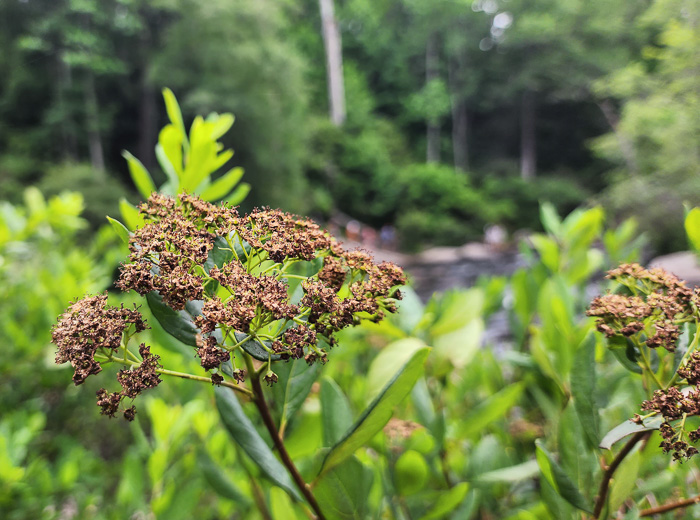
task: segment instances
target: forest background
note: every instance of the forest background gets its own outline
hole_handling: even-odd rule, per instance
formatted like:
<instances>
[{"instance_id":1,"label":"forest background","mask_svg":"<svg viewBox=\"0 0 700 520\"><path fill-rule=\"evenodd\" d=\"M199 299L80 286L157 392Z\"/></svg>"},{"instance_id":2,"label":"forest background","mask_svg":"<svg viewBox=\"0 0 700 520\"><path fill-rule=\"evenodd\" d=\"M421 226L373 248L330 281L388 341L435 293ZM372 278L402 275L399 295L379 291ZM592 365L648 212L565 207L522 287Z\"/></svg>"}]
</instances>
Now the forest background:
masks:
<instances>
[{"instance_id":1,"label":"forest background","mask_svg":"<svg viewBox=\"0 0 700 520\"><path fill-rule=\"evenodd\" d=\"M700 203L700 182L697 178L699 121L697 4L678 0L634 1L474 0L348 0L335 2L335 20L342 46L344 107L342 119L330 120L320 4L313 0L260 1L216 0L205 4L188 0L9 0L0 4L0 197L14 203L21 201L24 187L35 186L49 196L65 189L83 192L93 230L104 222L104 213L115 214L120 196L138 202L121 151L129 150L153 171L157 163L152 147L166 118L159 91L166 86L172 88L182 104L186 120L199 113L232 111L238 120L224 143L233 146L252 190L245 205L269 205L327 220L337 211L376 228L393 223L404 249L416 250L427 245L459 245L482 236L485 223L499 223L512 232L520 228L539 229L538 202L550 200L562 214L587 201L601 202L615 220L635 214L659 252L683 247L682 203Z\"/></svg>"},{"instance_id":2,"label":"forest background","mask_svg":"<svg viewBox=\"0 0 700 520\"><path fill-rule=\"evenodd\" d=\"M148 393L134 423L106 419L95 406L96 382L75 388L66 365L56 366L50 330L71 300L108 291L112 303L132 306L135 297L114 290L114 278L127 252L104 215L127 221L125 208L141 201L125 158L138 157L161 189L167 178L153 149L168 118L160 93L167 86L177 94L188 129L196 114L233 113L237 121L220 141L237 152L228 164L245 170L235 193L245 211L262 204L313 216L318 222L357 220L378 229L391 223L404 251L480 240L488 224L538 232L521 249L524 266L510 276L482 278L472 288L436 293L425 303L407 286L399 311L380 327L362 327L342 337L317 385L308 386L297 400L285 442L304 473L313 471L315 458L367 407L368 399L415 349L433 348L412 394L396 407L395 420L351 457L344 481L367 483L347 495L317 488L322 508L339 508L338 518L558 519L579 517L600 504L599 515L651 516L655 508L700 496L698 465L673 463L660 451L658 434L626 460L613 480L599 461L612 461L619 430L651 394L626 371L642 369L607 345L585 313L603 270L640 259L641 229L656 253L686 248L683 205L700 206L700 4L691 0L207 0L0 0L0 510L7 519L240 518L306 518L303 505L274 485L236 443L216 412L211 385L174 380ZM343 104L330 106L321 5L332 5L342 52ZM169 365L205 374L190 348L170 338L143 305L150 326L148 341ZM283 414L288 401L282 385L267 390ZM497 314L509 337L489 337L486 329ZM292 380L291 364L281 364L280 378ZM608 500L590 482L610 484ZM696 518L697 507L689 507L677 518ZM682 335L686 344L697 324Z\"/></svg>"}]
</instances>

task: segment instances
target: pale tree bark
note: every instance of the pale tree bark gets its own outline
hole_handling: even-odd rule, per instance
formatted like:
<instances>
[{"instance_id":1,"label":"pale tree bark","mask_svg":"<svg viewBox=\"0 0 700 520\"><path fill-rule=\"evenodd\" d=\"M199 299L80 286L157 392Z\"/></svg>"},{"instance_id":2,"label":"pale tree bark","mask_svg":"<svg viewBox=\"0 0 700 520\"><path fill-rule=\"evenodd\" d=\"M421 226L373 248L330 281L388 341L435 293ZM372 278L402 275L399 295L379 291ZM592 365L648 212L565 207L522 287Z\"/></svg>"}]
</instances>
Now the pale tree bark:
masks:
<instances>
[{"instance_id":1,"label":"pale tree bark","mask_svg":"<svg viewBox=\"0 0 700 520\"><path fill-rule=\"evenodd\" d=\"M428 38L426 45L426 85L439 77L439 60L437 34L433 33ZM438 122L426 120L427 127L426 140L426 162L440 162L440 126Z\"/></svg>"},{"instance_id":2,"label":"pale tree bark","mask_svg":"<svg viewBox=\"0 0 700 520\"><path fill-rule=\"evenodd\" d=\"M526 180L530 180L534 178L536 173L536 112L535 97L532 91L527 90L522 94L521 105L521 159L520 163L521 177Z\"/></svg>"},{"instance_id":3,"label":"pale tree bark","mask_svg":"<svg viewBox=\"0 0 700 520\"><path fill-rule=\"evenodd\" d=\"M469 170L469 114L466 102L463 97L464 86L461 80L464 67L463 61L459 57L448 61L448 79L450 84L452 119L452 135L453 157L455 169L460 170L465 172Z\"/></svg>"},{"instance_id":4,"label":"pale tree bark","mask_svg":"<svg viewBox=\"0 0 700 520\"><path fill-rule=\"evenodd\" d=\"M333 0L319 0L322 24L322 30L326 59L330 117L335 126L341 126L346 118L346 114L342 58L342 49L341 38L334 12L334 5Z\"/></svg>"},{"instance_id":5,"label":"pale tree bark","mask_svg":"<svg viewBox=\"0 0 700 520\"><path fill-rule=\"evenodd\" d=\"M87 70L85 74L85 105L87 128L89 153L92 166L100 177L104 176L105 165L99 125L99 108L94 80L94 76L91 70Z\"/></svg>"}]
</instances>

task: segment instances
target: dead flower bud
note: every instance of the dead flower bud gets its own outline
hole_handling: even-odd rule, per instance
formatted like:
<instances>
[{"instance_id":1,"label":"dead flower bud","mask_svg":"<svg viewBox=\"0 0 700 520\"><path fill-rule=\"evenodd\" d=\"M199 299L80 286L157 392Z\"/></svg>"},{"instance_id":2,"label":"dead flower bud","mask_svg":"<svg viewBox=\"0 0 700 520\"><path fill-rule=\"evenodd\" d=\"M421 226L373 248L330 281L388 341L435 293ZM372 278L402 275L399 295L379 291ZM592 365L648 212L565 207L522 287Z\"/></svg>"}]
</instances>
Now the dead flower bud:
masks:
<instances>
[{"instance_id":1,"label":"dead flower bud","mask_svg":"<svg viewBox=\"0 0 700 520\"><path fill-rule=\"evenodd\" d=\"M270 386L274 385L273 384L278 382L278 377L272 370L268 370L268 371L264 377L265 382Z\"/></svg>"}]
</instances>

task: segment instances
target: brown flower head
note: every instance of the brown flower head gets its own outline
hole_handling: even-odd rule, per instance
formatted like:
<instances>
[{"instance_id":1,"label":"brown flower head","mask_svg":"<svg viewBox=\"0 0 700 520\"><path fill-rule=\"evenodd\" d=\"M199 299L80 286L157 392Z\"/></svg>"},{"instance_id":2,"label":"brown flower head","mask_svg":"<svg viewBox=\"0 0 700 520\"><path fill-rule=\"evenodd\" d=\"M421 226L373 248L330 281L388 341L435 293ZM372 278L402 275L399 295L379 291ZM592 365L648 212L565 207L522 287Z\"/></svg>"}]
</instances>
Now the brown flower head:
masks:
<instances>
[{"instance_id":1,"label":"brown flower head","mask_svg":"<svg viewBox=\"0 0 700 520\"><path fill-rule=\"evenodd\" d=\"M133 325L135 332L143 331L147 326L141 315L137 310L113 307L106 304L107 294L84 298L72 304L59 318L59 323L52 328L52 342L57 345L56 364L70 362L75 370L73 380L76 385L83 383L88 376L99 373L102 369L94 357L98 349L115 350L120 347L124 331Z\"/></svg>"}]
</instances>

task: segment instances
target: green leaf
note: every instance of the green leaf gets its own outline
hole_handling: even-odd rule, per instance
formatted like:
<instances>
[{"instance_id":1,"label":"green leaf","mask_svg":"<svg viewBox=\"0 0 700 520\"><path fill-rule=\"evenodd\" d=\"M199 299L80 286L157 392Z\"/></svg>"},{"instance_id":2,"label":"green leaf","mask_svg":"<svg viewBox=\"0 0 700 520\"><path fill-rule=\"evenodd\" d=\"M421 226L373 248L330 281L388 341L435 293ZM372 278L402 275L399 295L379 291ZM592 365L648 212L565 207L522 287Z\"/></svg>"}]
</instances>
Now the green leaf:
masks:
<instances>
[{"instance_id":1,"label":"green leaf","mask_svg":"<svg viewBox=\"0 0 700 520\"><path fill-rule=\"evenodd\" d=\"M295 507L288 495L278 488L272 488L270 491L270 511L274 520L296 520L298 517L295 511Z\"/></svg>"},{"instance_id":2,"label":"green leaf","mask_svg":"<svg viewBox=\"0 0 700 520\"><path fill-rule=\"evenodd\" d=\"M465 438L475 434L482 434L485 427L494 421L504 416L519 400L524 388L524 383L520 383L511 385L491 396L472 409L468 414L460 419L458 428L459 438Z\"/></svg>"},{"instance_id":3,"label":"green leaf","mask_svg":"<svg viewBox=\"0 0 700 520\"><path fill-rule=\"evenodd\" d=\"M610 350L617 360L629 371L640 374L643 372L637 361L638 356L637 349L631 339L619 336L614 336L608 339L609 347Z\"/></svg>"},{"instance_id":4,"label":"green leaf","mask_svg":"<svg viewBox=\"0 0 700 520\"><path fill-rule=\"evenodd\" d=\"M121 198L119 202L119 206L123 221L128 229L133 230L143 226L144 222L143 218L136 207L131 204L125 199Z\"/></svg>"},{"instance_id":5,"label":"green leaf","mask_svg":"<svg viewBox=\"0 0 700 520\"><path fill-rule=\"evenodd\" d=\"M610 485L610 494L608 500L609 511L613 512L618 510L622 505L630 496L637 486L637 479L639 471L641 459L639 450L635 450L626 457L616 471Z\"/></svg>"},{"instance_id":6,"label":"green leaf","mask_svg":"<svg viewBox=\"0 0 700 520\"><path fill-rule=\"evenodd\" d=\"M596 376L595 353L596 338L593 333L589 333L574 355L573 368L571 372L571 390L574 401L574 407L580 421L587 444L594 449L599 443L599 417L595 391L596 387Z\"/></svg>"},{"instance_id":7,"label":"green leaf","mask_svg":"<svg viewBox=\"0 0 700 520\"><path fill-rule=\"evenodd\" d=\"M284 466L280 463L271 450L259 434L241 406L233 391L225 387L215 387L216 404L224 424L230 435L252 460L258 465L262 472L270 481L284 489L297 500L301 500L301 497Z\"/></svg>"},{"instance_id":8,"label":"green leaf","mask_svg":"<svg viewBox=\"0 0 700 520\"><path fill-rule=\"evenodd\" d=\"M124 243L128 244L129 242L130 233L128 229L122 223L117 220L107 216L107 219L116 233Z\"/></svg>"},{"instance_id":9,"label":"green leaf","mask_svg":"<svg viewBox=\"0 0 700 520\"><path fill-rule=\"evenodd\" d=\"M391 417L395 406L402 401L411 390L418 378L423 374L425 362L430 351L430 348L422 348L414 353L407 363L399 370L383 390L365 410L360 417L340 441L332 447L324 460L320 474L322 475L346 459L367 442L384 427Z\"/></svg>"},{"instance_id":10,"label":"green leaf","mask_svg":"<svg viewBox=\"0 0 700 520\"><path fill-rule=\"evenodd\" d=\"M179 131L171 124L164 127L159 133L158 144L156 147L156 155L160 164L174 188L179 187L183 172L183 138Z\"/></svg>"},{"instance_id":11,"label":"green leaf","mask_svg":"<svg viewBox=\"0 0 700 520\"><path fill-rule=\"evenodd\" d=\"M147 302L152 313L164 330L181 342L191 346L196 346L196 336L201 332L194 322L194 318L200 314L203 305L203 301L193 301L187 302L184 309L179 311L174 310L163 302L162 296L156 291L152 291L146 295Z\"/></svg>"},{"instance_id":12,"label":"green leaf","mask_svg":"<svg viewBox=\"0 0 700 520\"><path fill-rule=\"evenodd\" d=\"M622 439L634 433L646 431L658 430L663 421L663 417L659 415L654 416L643 420L643 424L639 424L631 420L627 420L609 431L602 439L599 446L602 449L611 449L613 445Z\"/></svg>"},{"instance_id":13,"label":"green leaf","mask_svg":"<svg viewBox=\"0 0 700 520\"><path fill-rule=\"evenodd\" d=\"M514 483L533 478L539 473L539 467L536 460L530 460L523 463L512 466L490 471L477 476L479 482L495 483L499 482Z\"/></svg>"},{"instance_id":14,"label":"green leaf","mask_svg":"<svg viewBox=\"0 0 700 520\"><path fill-rule=\"evenodd\" d=\"M127 151L122 151L122 156L126 159L131 177L136 187L143 197L147 199L156 189L155 185L149 173L140 161L130 153Z\"/></svg>"},{"instance_id":15,"label":"green leaf","mask_svg":"<svg viewBox=\"0 0 700 520\"><path fill-rule=\"evenodd\" d=\"M235 502L241 506L249 506L250 500L235 484L224 472L220 466L213 461L204 448L199 448L197 455L197 466L201 471L204 478L211 488L220 496L228 500Z\"/></svg>"},{"instance_id":16,"label":"green leaf","mask_svg":"<svg viewBox=\"0 0 700 520\"><path fill-rule=\"evenodd\" d=\"M168 88L163 88L162 92L168 116L175 129L180 132L182 141L184 141L187 134L179 105L173 92Z\"/></svg>"},{"instance_id":17,"label":"green leaf","mask_svg":"<svg viewBox=\"0 0 700 520\"><path fill-rule=\"evenodd\" d=\"M434 520L442 518L450 513L462 503L466 496L470 486L465 482L461 482L453 487L448 491L440 495L436 505L424 515L422 516L422 520Z\"/></svg>"},{"instance_id":18,"label":"green leaf","mask_svg":"<svg viewBox=\"0 0 700 520\"><path fill-rule=\"evenodd\" d=\"M272 388L272 392L275 402L280 410L281 424L287 423L294 414L302 405L308 395L320 369L319 363L310 366L302 359L297 359L275 365L275 371L278 376L278 381Z\"/></svg>"},{"instance_id":19,"label":"green leaf","mask_svg":"<svg viewBox=\"0 0 700 520\"><path fill-rule=\"evenodd\" d=\"M536 454L537 460L541 473L547 481L561 497L575 507L591 514L593 510L591 506L576 486L550 453L543 447L539 439L536 443Z\"/></svg>"},{"instance_id":20,"label":"green leaf","mask_svg":"<svg viewBox=\"0 0 700 520\"><path fill-rule=\"evenodd\" d=\"M241 203L246 197L250 191L251 187L249 183L240 183L236 188L228 197L226 200L230 205L235 206Z\"/></svg>"},{"instance_id":21,"label":"green leaf","mask_svg":"<svg viewBox=\"0 0 700 520\"><path fill-rule=\"evenodd\" d=\"M685 219L685 230L690 244L693 250L700 253L700 208L696 207L689 211Z\"/></svg>"},{"instance_id":22,"label":"green leaf","mask_svg":"<svg viewBox=\"0 0 700 520\"><path fill-rule=\"evenodd\" d=\"M232 126L234 124L235 118L232 114L228 113L219 114L212 122L213 126L211 132L212 139L217 140L225 134Z\"/></svg>"},{"instance_id":23,"label":"green leaf","mask_svg":"<svg viewBox=\"0 0 700 520\"><path fill-rule=\"evenodd\" d=\"M559 236L561 232L561 220L553 204L549 202L545 202L540 205L540 219L546 232L555 236Z\"/></svg>"},{"instance_id":24,"label":"green leaf","mask_svg":"<svg viewBox=\"0 0 700 520\"><path fill-rule=\"evenodd\" d=\"M421 340L417 338L405 338L394 342L383 348L370 365L367 376L367 395L366 402L369 402L377 396L402 366L412 357L415 352L426 347L425 343Z\"/></svg>"},{"instance_id":25,"label":"green leaf","mask_svg":"<svg viewBox=\"0 0 700 520\"><path fill-rule=\"evenodd\" d=\"M351 457L335 467L320 478L314 489L314 493L325 516L330 520L354 520L368 517L368 498L372 485L374 473L371 469L363 464L355 457Z\"/></svg>"},{"instance_id":26,"label":"green leaf","mask_svg":"<svg viewBox=\"0 0 700 520\"><path fill-rule=\"evenodd\" d=\"M175 168L168 157L162 144L158 143L155 148L155 154L159 164L167 177L167 182L160 187L159 191L167 195L174 196L179 185L178 175Z\"/></svg>"},{"instance_id":27,"label":"green leaf","mask_svg":"<svg viewBox=\"0 0 700 520\"><path fill-rule=\"evenodd\" d=\"M321 407L321 416L323 424L323 442L325 446L331 446L337 443L352 424L353 416L351 408L347 398L335 381L328 377L324 377L321 381L320 397Z\"/></svg>"},{"instance_id":28,"label":"green leaf","mask_svg":"<svg viewBox=\"0 0 700 520\"><path fill-rule=\"evenodd\" d=\"M239 182L242 177L244 172L242 168L236 167L230 170L214 182L200 194L201 198L208 201L214 201L222 199L228 195L235 185Z\"/></svg>"}]
</instances>

